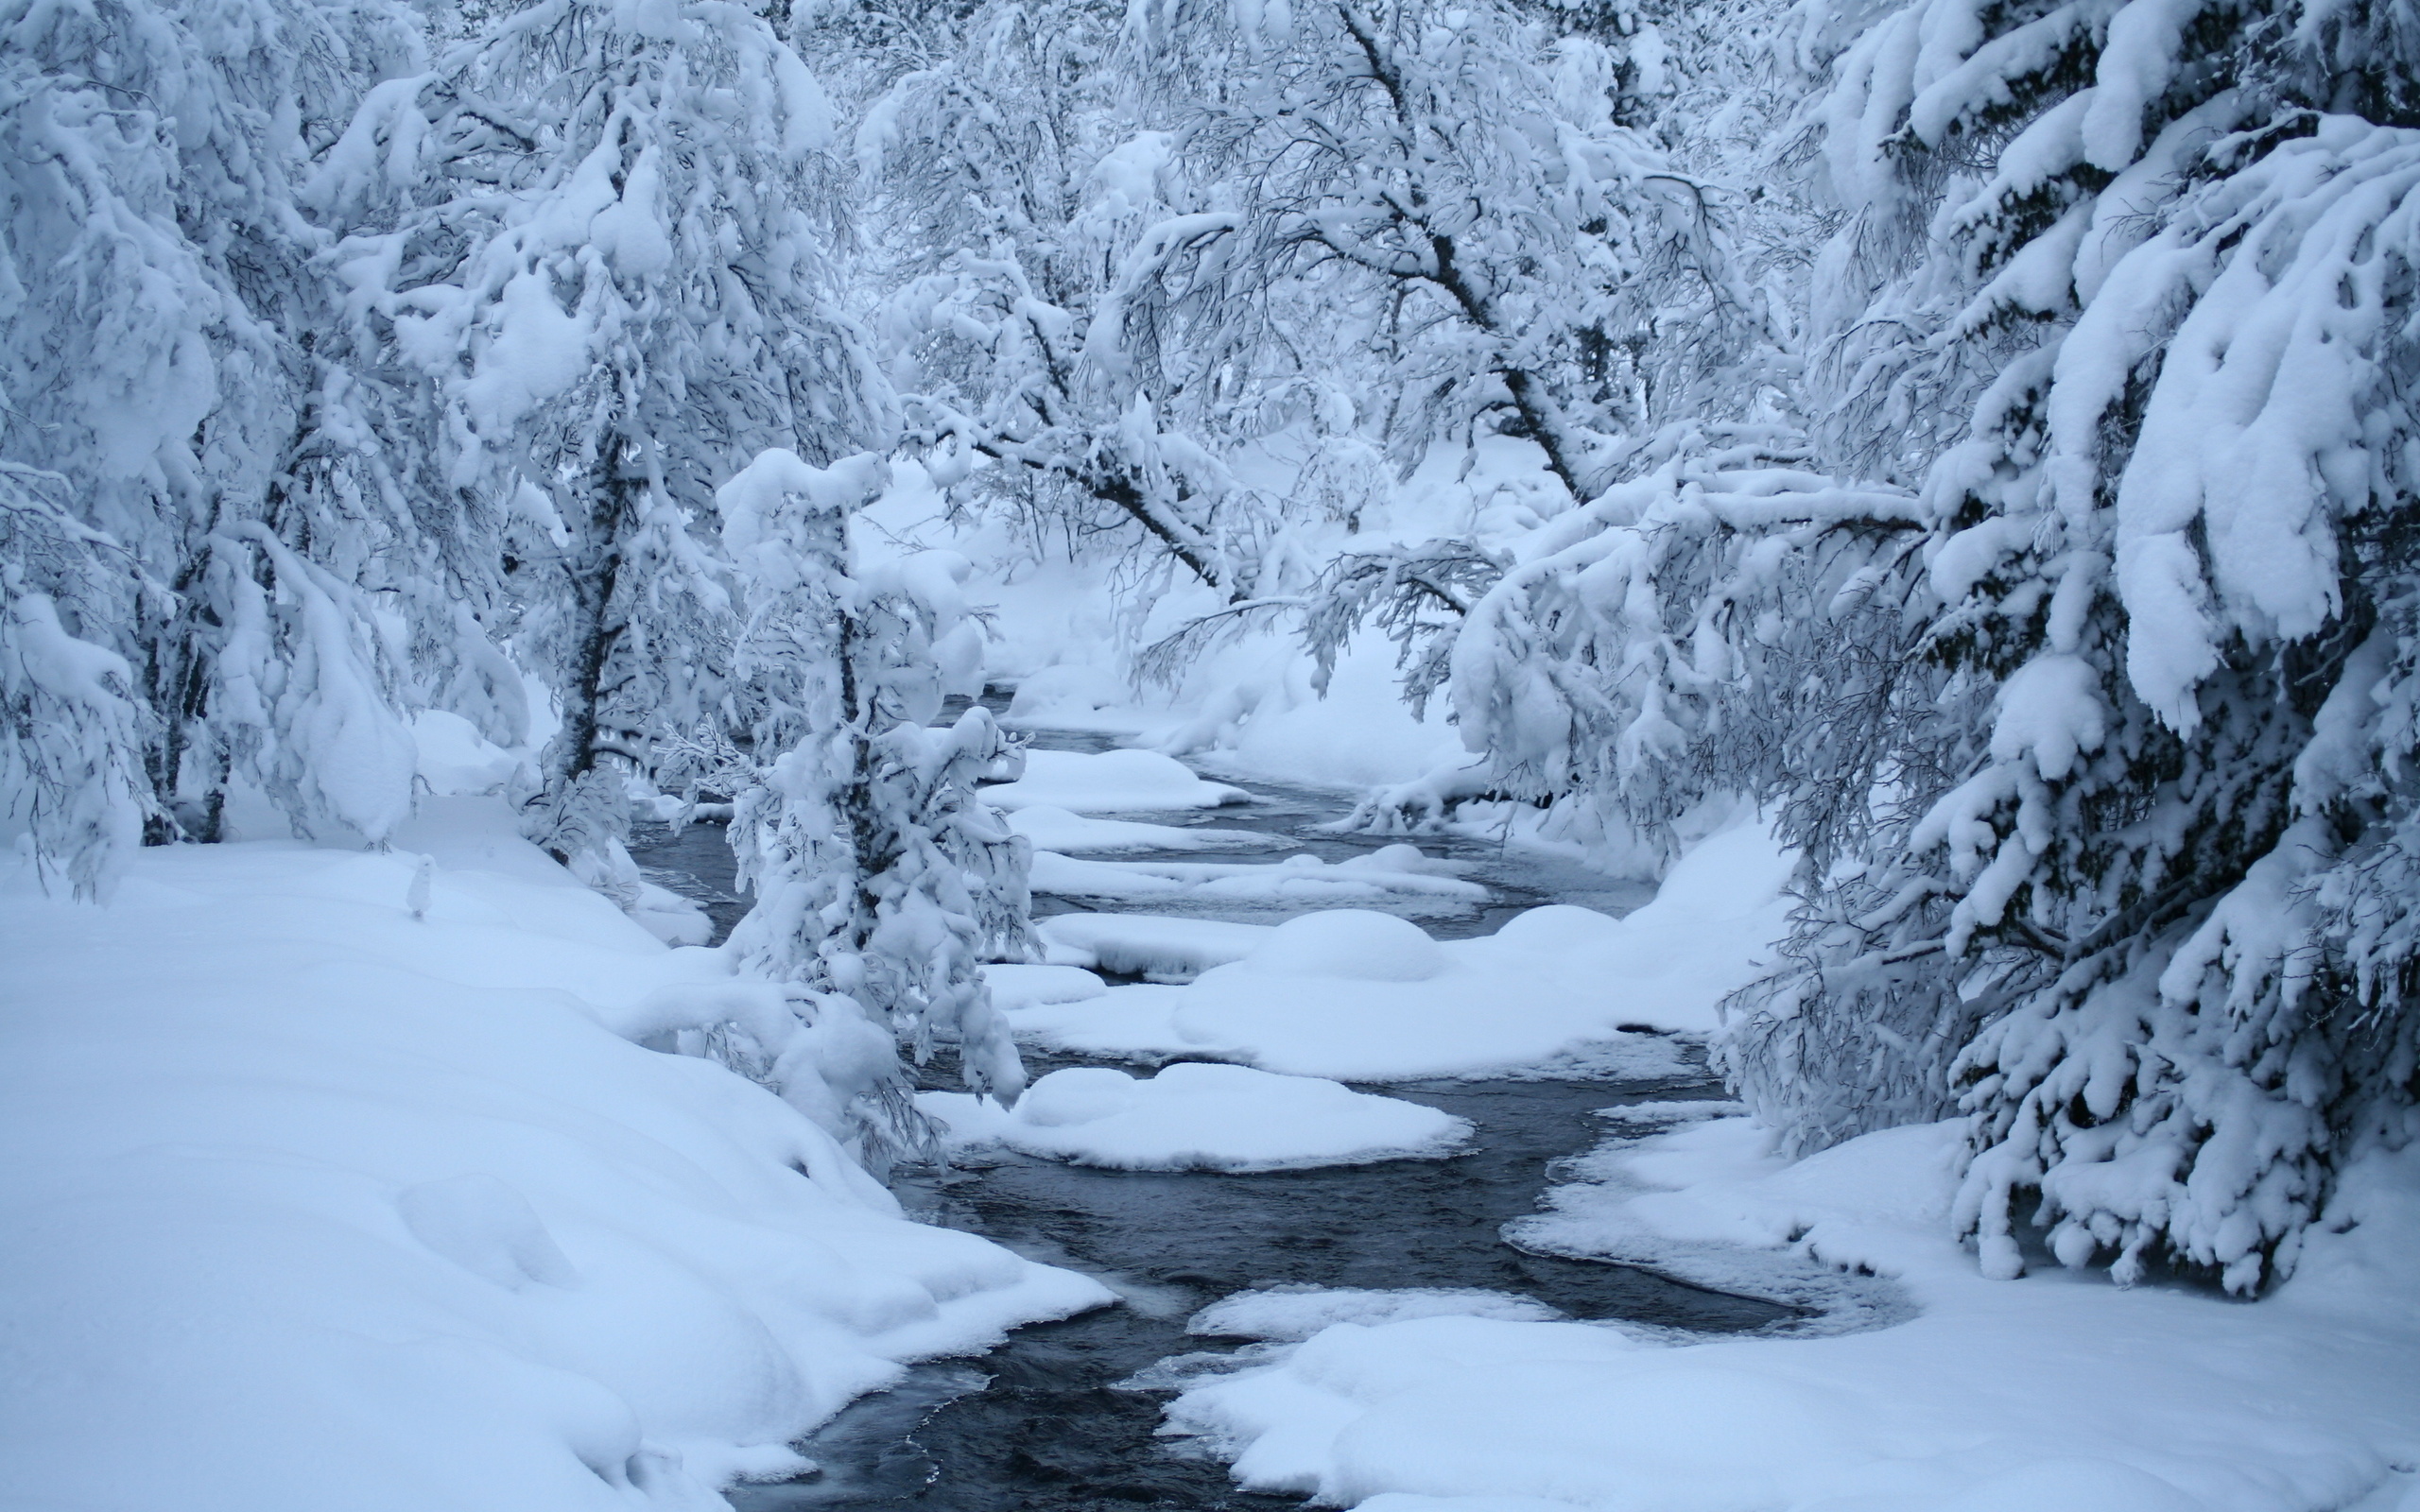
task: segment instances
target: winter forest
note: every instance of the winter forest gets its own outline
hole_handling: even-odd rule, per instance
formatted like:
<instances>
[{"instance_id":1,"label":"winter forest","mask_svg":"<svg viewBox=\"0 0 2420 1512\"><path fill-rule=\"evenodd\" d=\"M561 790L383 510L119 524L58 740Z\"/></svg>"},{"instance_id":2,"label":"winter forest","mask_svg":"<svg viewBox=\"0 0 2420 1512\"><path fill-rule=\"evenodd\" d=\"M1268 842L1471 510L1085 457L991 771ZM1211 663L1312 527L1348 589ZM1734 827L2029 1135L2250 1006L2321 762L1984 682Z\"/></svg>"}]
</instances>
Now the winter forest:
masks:
<instances>
[{"instance_id":1,"label":"winter forest","mask_svg":"<svg viewBox=\"0 0 2420 1512\"><path fill-rule=\"evenodd\" d=\"M1186 1507L1392 1512L2417 1512L2420 1482L2420 8L2367 0L0 0L0 1397L9 1504L42 1512Z\"/></svg>"}]
</instances>

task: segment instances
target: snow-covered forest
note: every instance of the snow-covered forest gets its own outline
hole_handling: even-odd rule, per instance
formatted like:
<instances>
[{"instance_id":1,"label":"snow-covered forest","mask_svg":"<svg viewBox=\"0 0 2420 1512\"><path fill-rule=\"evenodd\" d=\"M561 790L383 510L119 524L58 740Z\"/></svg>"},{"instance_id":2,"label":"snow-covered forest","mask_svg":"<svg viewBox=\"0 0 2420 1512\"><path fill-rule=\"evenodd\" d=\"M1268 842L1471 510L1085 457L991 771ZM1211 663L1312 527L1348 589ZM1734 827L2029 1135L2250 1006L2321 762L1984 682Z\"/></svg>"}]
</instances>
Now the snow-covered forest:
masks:
<instances>
[{"instance_id":1,"label":"snow-covered forest","mask_svg":"<svg viewBox=\"0 0 2420 1512\"><path fill-rule=\"evenodd\" d=\"M1190 1334L1085 1388L1140 1402L1132 1465L1174 1443L1237 1502L1417 1512L2394 1511L2420 1503L2420 9L2381 0L0 0L0 945L4 1442L26 1507L1228 1506L1075 1474L884 1491L818 1446L1033 1324L1116 1310ZM1120 1170L1140 1233L1233 1184L1350 1167L1372 1194L1499 1148L1476 1090L1553 1085L1594 1119L1524 1170L1496 1249L1673 1280L1766 1313L1666 1316L1484 1276L1128 1263L998 1217L1014 1173Z\"/></svg>"}]
</instances>

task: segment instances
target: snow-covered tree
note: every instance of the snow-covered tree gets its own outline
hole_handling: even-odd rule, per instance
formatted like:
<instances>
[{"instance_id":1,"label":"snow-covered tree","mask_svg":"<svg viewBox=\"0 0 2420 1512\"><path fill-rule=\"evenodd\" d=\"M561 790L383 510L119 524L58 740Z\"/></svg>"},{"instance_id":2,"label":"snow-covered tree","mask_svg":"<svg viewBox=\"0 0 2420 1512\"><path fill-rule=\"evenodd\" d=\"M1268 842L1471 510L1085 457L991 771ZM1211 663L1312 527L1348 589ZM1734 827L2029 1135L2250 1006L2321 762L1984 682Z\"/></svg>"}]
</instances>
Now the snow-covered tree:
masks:
<instances>
[{"instance_id":1,"label":"snow-covered tree","mask_svg":"<svg viewBox=\"0 0 2420 1512\"><path fill-rule=\"evenodd\" d=\"M1923 393L1977 389L1971 427L1928 461L1933 654L1992 699L1954 783L1906 834L1910 858L1875 875L1876 906L1808 932L1809 964L1845 985L1821 1000L1896 1029L1946 1015L1984 1024L1947 1070L1974 1118L1976 1157L1960 1211L1993 1270L2014 1270L2015 1201L2030 1193L2063 1261L2112 1260L2123 1277L2162 1255L2212 1269L2245 1291L2288 1268L2337 1162L2385 1108L2411 1099L2411 1019L2346 931L2331 932L2321 898L2348 895L2335 868L2391 867L2400 818L2393 611L2410 579L2413 260L2420 257L2420 137L2399 122L2341 112L2394 99L2414 42L2408 19L2301 6L2165 7L2139 3L1962 30L1918 47L1933 8L1917 5L1877 23L1843 55L1826 114L1825 172L1855 212L1835 256L1847 290L1875 290L1844 350L1883 414ZM1854 987L1858 966L1928 947L1954 964L1910 987L1903 967ZM1876 344L1868 333L1896 320L1940 335L1923 345ZM1991 143L1979 172L1940 171Z\"/></svg>"},{"instance_id":2,"label":"snow-covered tree","mask_svg":"<svg viewBox=\"0 0 2420 1512\"><path fill-rule=\"evenodd\" d=\"M777 1084L817 1074L873 1157L912 1146L914 1125L895 1059L868 1058L857 1026L871 1022L923 1061L939 1041L955 1041L968 1088L1013 1102L1024 1082L1016 1051L978 969L985 959L1025 959L1032 950L1025 878L1030 848L976 794L976 782L1018 760L986 710L972 707L950 728L931 727L947 692L980 690L981 637L959 590L966 563L933 553L871 568L852 565L848 519L887 486L888 468L864 455L819 470L779 449L763 454L718 492L724 540L745 589L746 625L736 652L732 693L760 765L756 782L740 794L731 833L742 877L758 900L733 937L742 962L775 980L798 984L806 1022L794 1048L756 1046Z\"/></svg>"},{"instance_id":3,"label":"snow-covered tree","mask_svg":"<svg viewBox=\"0 0 2420 1512\"><path fill-rule=\"evenodd\" d=\"M2014 1273L2016 1223L2038 1222L2065 1263L2110 1262L2122 1280L2166 1259L2249 1291L2286 1270L2346 1152L2393 1129L2414 1098L2406 861L2412 436L2415 136L2406 122L2412 29L2389 9L2128 3L2000 10L1923 0L1871 20L1810 9L1802 43L1835 50L1814 187L1841 218L1807 288L1808 432L1789 456L1742 457L1713 429L1538 541L1475 610L1455 649L1455 704L1494 783L1657 824L1709 782L1760 798L1805 853L1803 906L1783 970L1736 1000L1726 1065L1761 1111L1806 1149L1885 1124L1967 1111L1974 1154L1959 1213L1994 1273Z\"/></svg>"},{"instance_id":4,"label":"snow-covered tree","mask_svg":"<svg viewBox=\"0 0 2420 1512\"><path fill-rule=\"evenodd\" d=\"M890 411L858 330L836 305L829 250L843 235L827 100L804 64L755 12L722 0L654 5L548 0L510 13L426 73L387 83L355 121L316 189L323 204L359 226L339 253L362 342L430 387L445 487L481 501L507 570L518 655L554 691L562 713L525 820L533 837L612 892L635 884L622 849L626 781L652 729L686 727L713 703L737 621L720 568L703 536L715 486L768 446L826 455L887 438Z\"/></svg>"},{"instance_id":5,"label":"snow-covered tree","mask_svg":"<svg viewBox=\"0 0 2420 1512\"><path fill-rule=\"evenodd\" d=\"M994 0L957 19L934 11L893 28L879 62L888 72L856 133L857 152L895 249L882 327L912 421L933 448L928 463L942 483L1032 509L1037 535L1109 536L1236 597L1252 588L1269 502L1236 480L1228 454L1257 418L1237 387L1264 364L1204 386L1178 332L1137 358L1118 302L1139 268L1201 240L1217 240L1224 225L1187 180L1179 136L1151 123L1135 92L1120 8L1095 0Z\"/></svg>"},{"instance_id":6,"label":"snow-covered tree","mask_svg":"<svg viewBox=\"0 0 2420 1512\"><path fill-rule=\"evenodd\" d=\"M418 523L394 492L362 486L379 449L350 403L351 377L315 348L333 308L312 261L331 238L302 212L298 186L377 77L416 58L420 24L406 8L260 0L208 6L109 0L90 6L0 5L0 455L16 468L11 489L41 472L56 479L15 494L10 527L64 540L18 504L49 496L115 565L69 602L17 559L9 588L14 622L68 635L124 663L106 679L140 711L80 696L56 713L75 722L93 791L49 789L51 811L123 812L124 740L139 731L147 837L216 837L231 784L264 790L306 833L379 839L409 808L413 761L397 713L420 698L414 658L451 640L452 606L420 593ZM87 844L128 833L117 824L81 831L70 875L97 879L109 867ZM17 770L61 770L21 747Z\"/></svg>"},{"instance_id":7,"label":"snow-covered tree","mask_svg":"<svg viewBox=\"0 0 2420 1512\"><path fill-rule=\"evenodd\" d=\"M1574 499L1592 498L1666 414L1698 414L1730 404L1697 379L1717 373L1754 322L1734 277L1712 192L1623 122L1623 60L1599 41L1544 30L1509 7L1336 1L1258 10L1258 26L1217 27L1191 6L1145 6L1137 23L1199 95L1188 116L1187 144L1233 203L1229 247L1199 232L1130 266L1116 311L1135 347L1157 326L1190 315L1188 361L1210 365L1279 334L1297 351L1327 352L1407 465L1441 437L1468 440L1485 429L1530 438ZM1214 94L1196 77L1214 50L1230 83ZM1219 45L1174 45L1180 32L1219 37ZM1196 308L1222 296L1235 313Z\"/></svg>"},{"instance_id":8,"label":"snow-covered tree","mask_svg":"<svg viewBox=\"0 0 2420 1512\"><path fill-rule=\"evenodd\" d=\"M0 779L14 819L24 823L35 840L37 865L64 874L77 896L103 899L157 811L157 799L140 763L152 718L132 666L110 646L113 620L129 596L165 596L123 546L78 521L66 502L66 478L0 460L0 593L8 617L0 641Z\"/></svg>"}]
</instances>

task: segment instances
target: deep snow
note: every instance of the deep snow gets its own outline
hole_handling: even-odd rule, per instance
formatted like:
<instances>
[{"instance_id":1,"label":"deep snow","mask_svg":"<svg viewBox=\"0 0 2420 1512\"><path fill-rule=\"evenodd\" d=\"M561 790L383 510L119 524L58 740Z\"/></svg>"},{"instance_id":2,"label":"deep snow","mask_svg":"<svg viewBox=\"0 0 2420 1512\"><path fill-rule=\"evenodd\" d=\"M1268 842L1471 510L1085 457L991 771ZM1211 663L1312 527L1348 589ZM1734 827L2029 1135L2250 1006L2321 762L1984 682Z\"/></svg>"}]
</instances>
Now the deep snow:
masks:
<instances>
[{"instance_id":1,"label":"deep snow","mask_svg":"<svg viewBox=\"0 0 2420 1512\"><path fill-rule=\"evenodd\" d=\"M1720 1246L1733 1280L1759 1262L1869 1269L1907 1289L1916 1315L1895 1326L1825 1337L1688 1340L1592 1325L1473 1315L1340 1321L1236 1373L1201 1375L1169 1410L1170 1426L1218 1444L1246 1486L1299 1491L1366 1512L2393 1512L2420 1503L2420 1147L2357 1164L2295 1278L2273 1297L2249 1305L2171 1287L2116 1288L2102 1276L2052 1270L2012 1282L1986 1280L1945 1227L1958 1133L1953 1124L1884 1130L1790 1165L1767 1154L1770 1137L1742 1117L1721 1117L1613 1143L1579 1167L1588 1182L1557 1190L1554 1216L1514 1228L1522 1243L1636 1257L1657 1238L1704 1258Z\"/></svg>"},{"instance_id":2,"label":"deep snow","mask_svg":"<svg viewBox=\"0 0 2420 1512\"><path fill-rule=\"evenodd\" d=\"M795 1471L789 1441L916 1357L984 1348L1014 1325L1105 1302L1103 1287L961 1232L914 1223L809 1120L717 1064L642 1049L613 1030L729 979L718 953L667 949L511 833L501 803L440 799L382 855L269 842L144 850L108 910L44 897L20 861L1 879L0 1229L10 1237L0 1275L0 1448L12 1506L507 1511L721 1505L710 1487L735 1473ZM420 855L433 856L423 920L412 913Z\"/></svg>"}]
</instances>

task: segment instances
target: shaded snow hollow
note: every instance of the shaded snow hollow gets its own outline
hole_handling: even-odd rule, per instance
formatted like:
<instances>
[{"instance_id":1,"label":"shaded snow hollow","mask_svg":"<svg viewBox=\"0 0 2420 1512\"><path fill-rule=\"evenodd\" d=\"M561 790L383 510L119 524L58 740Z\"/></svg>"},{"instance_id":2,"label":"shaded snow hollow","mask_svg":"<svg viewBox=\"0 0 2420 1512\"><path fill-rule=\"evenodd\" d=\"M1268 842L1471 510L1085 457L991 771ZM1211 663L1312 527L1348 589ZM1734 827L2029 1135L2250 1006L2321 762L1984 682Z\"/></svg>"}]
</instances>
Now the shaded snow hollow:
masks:
<instances>
[{"instance_id":1,"label":"shaded snow hollow","mask_svg":"<svg viewBox=\"0 0 2420 1512\"><path fill-rule=\"evenodd\" d=\"M0 1449L12 1506L152 1506L197 1509L500 1512L722 1507L710 1487L737 1473L795 1471L790 1440L918 1357L982 1349L1017 1325L1109 1301L1092 1280L1027 1261L974 1235L915 1223L815 1125L764 1091L708 1062L639 1049L611 1026L661 1021L666 1003L711 997L725 970L717 952L668 950L516 837L500 803L438 801L382 855L269 843L146 850L108 910L44 898L21 862L1 878L0 1228L11 1236L0 1280ZM410 911L419 854L435 856L424 921Z\"/></svg>"}]
</instances>

